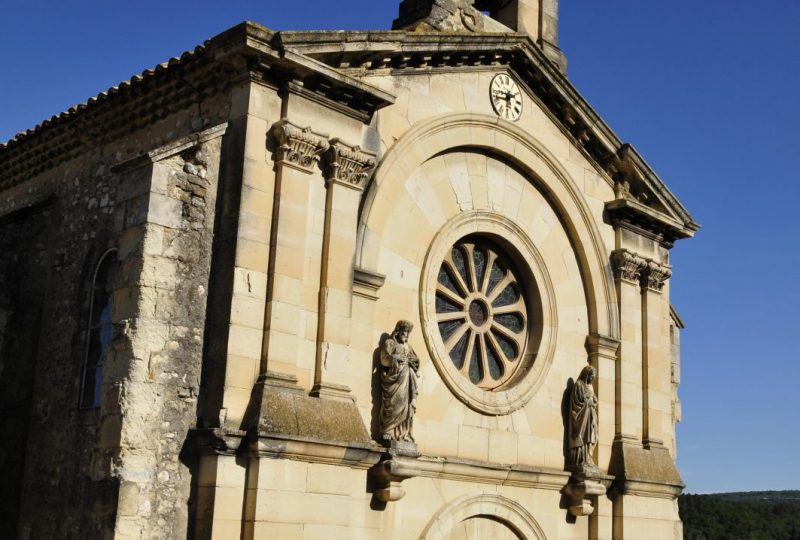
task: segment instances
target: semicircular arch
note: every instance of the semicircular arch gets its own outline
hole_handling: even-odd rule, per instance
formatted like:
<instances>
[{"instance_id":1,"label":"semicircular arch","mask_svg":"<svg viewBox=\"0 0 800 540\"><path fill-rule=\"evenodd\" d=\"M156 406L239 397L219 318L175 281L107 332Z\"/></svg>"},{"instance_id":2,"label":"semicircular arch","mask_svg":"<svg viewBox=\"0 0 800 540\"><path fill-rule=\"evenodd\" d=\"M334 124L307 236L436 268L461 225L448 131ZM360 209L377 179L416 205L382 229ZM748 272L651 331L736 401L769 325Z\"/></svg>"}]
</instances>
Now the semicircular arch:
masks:
<instances>
[{"instance_id":1,"label":"semicircular arch","mask_svg":"<svg viewBox=\"0 0 800 540\"><path fill-rule=\"evenodd\" d=\"M406 133L387 153L381 161L365 193L359 215L356 263L360 268L377 268L377 253L366 248L365 234L374 218L382 212L381 201L386 203L400 196L406 179L428 160L444 152L460 148L477 148L511 164L523 172L526 178L540 190L557 212L574 247L582 278L587 307L590 333L619 338L619 322L616 306L616 293L608 259L608 253L589 207L576 183L543 142L512 123L490 116L471 113L441 115L419 123Z\"/></svg>"},{"instance_id":2,"label":"semicircular arch","mask_svg":"<svg viewBox=\"0 0 800 540\"><path fill-rule=\"evenodd\" d=\"M546 536L540 526L530 513L521 505L512 499L497 494L479 494L462 496L441 509L430 521L421 535L419 540L446 540L453 529L466 520L478 517L483 517L497 521L509 528L518 537L523 540L546 540Z\"/></svg>"}]
</instances>

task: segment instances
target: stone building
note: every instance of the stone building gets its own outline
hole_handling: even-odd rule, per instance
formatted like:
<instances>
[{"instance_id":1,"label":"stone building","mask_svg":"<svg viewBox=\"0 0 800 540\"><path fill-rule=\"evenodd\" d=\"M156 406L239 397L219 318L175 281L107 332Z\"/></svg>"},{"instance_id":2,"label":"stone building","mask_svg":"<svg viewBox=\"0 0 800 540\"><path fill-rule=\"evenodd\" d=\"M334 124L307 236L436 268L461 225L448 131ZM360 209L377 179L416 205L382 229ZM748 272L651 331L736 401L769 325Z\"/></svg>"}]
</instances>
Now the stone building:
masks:
<instances>
[{"instance_id":1,"label":"stone building","mask_svg":"<svg viewBox=\"0 0 800 540\"><path fill-rule=\"evenodd\" d=\"M692 236L699 226L632 146L621 142L570 83L557 39L557 0L404 0L391 32L275 32L248 21L0 145L0 460L2 467L0 528L21 539L245 539L680 538L676 498L683 486L674 464L679 318L669 303L670 251L675 240ZM402 436L385 438L386 376L401 349L405 376ZM576 387L590 397L579 465L571 466ZM393 330L400 319L413 324L407 345Z\"/></svg>"}]
</instances>

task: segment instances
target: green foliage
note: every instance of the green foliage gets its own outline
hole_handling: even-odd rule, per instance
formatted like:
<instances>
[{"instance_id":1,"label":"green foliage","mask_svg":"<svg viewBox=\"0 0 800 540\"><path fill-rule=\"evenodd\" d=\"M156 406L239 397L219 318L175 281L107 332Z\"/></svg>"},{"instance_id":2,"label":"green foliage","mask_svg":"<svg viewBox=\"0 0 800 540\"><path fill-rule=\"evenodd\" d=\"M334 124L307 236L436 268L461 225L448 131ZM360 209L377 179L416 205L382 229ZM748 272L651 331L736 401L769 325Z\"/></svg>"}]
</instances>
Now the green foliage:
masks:
<instances>
[{"instance_id":1,"label":"green foliage","mask_svg":"<svg viewBox=\"0 0 800 540\"><path fill-rule=\"evenodd\" d=\"M688 494L679 496L679 511L684 524L684 540L800 540L800 491L749 492L697 495Z\"/></svg>"}]
</instances>

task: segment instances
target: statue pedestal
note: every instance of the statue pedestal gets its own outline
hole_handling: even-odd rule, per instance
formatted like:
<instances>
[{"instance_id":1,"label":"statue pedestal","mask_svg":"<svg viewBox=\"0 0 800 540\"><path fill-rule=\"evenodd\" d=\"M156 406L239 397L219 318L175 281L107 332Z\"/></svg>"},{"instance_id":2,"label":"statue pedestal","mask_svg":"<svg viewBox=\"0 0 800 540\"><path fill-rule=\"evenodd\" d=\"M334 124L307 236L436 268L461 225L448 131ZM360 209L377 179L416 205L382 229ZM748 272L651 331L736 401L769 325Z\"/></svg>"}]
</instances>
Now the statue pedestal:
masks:
<instances>
[{"instance_id":1,"label":"statue pedestal","mask_svg":"<svg viewBox=\"0 0 800 540\"><path fill-rule=\"evenodd\" d=\"M403 480L416 476L417 472L413 467L409 467L409 460L404 458L411 458L416 459L420 454L415 443L411 441L399 441L384 439L380 442L387 450L380 462L370 468L369 474L375 485L373 492L375 498L384 503L400 500L405 494L405 490L400 486Z\"/></svg>"},{"instance_id":2,"label":"statue pedestal","mask_svg":"<svg viewBox=\"0 0 800 540\"><path fill-rule=\"evenodd\" d=\"M567 504L570 514L576 517L592 515L594 509L592 502L592 498L605 494L613 479L613 476L603 475L597 467L586 467L582 470L573 472L567 484L561 491L567 498Z\"/></svg>"},{"instance_id":3,"label":"statue pedestal","mask_svg":"<svg viewBox=\"0 0 800 540\"><path fill-rule=\"evenodd\" d=\"M394 455L400 455L412 457L418 457L420 454L414 441L400 441L388 439L381 439L381 445L387 448L389 454Z\"/></svg>"}]
</instances>

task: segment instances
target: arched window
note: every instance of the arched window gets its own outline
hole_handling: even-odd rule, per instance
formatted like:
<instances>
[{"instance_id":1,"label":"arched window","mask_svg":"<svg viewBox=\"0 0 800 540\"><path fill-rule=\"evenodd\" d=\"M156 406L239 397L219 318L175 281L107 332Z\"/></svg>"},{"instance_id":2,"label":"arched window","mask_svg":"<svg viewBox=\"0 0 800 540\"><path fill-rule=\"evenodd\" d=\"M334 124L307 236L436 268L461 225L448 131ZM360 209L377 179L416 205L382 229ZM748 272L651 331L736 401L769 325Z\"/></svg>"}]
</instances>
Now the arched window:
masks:
<instances>
[{"instance_id":1,"label":"arched window","mask_svg":"<svg viewBox=\"0 0 800 540\"><path fill-rule=\"evenodd\" d=\"M109 271L116 254L116 249L110 249L102 255L95 269L92 284L87 334L87 343L84 361L80 402L81 408L91 408L100 406L105 357L113 335L113 328L111 320L111 296L108 286Z\"/></svg>"}]
</instances>

